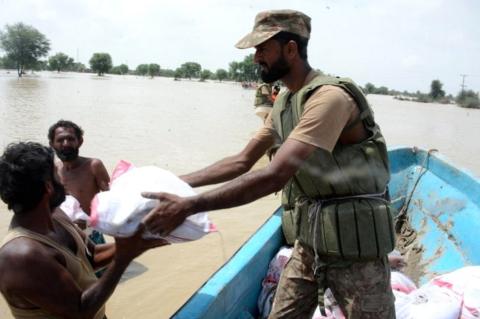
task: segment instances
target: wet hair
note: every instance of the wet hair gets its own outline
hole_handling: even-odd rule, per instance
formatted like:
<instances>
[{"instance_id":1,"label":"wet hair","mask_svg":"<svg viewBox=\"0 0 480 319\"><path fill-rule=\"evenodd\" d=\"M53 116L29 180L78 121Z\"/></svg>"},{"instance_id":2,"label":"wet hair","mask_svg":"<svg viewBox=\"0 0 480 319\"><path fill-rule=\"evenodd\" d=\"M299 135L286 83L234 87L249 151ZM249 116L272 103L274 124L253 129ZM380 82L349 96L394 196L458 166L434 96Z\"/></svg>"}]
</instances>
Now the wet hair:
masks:
<instances>
[{"instance_id":1,"label":"wet hair","mask_svg":"<svg viewBox=\"0 0 480 319\"><path fill-rule=\"evenodd\" d=\"M83 134L84 132L81 127L71 121L65 120L59 120L59 121L52 125L49 129L48 134L48 138L50 142L54 142L53 141L55 137L55 133L56 129L61 127L66 128L72 128L74 131L77 138L78 139L79 139L83 138Z\"/></svg>"},{"instance_id":2,"label":"wet hair","mask_svg":"<svg viewBox=\"0 0 480 319\"><path fill-rule=\"evenodd\" d=\"M280 44L284 45L288 43L290 41L295 41L297 45L298 51L301 58L305 61L306 61L308 57L307 54L307 48L309 39L305 38L293 33L282 31L271 38L280 42Z\"/></svg>"},{"instance_id":3,"label":"wet hair","mask_svg":"<svg viewBox=\"0 0 480 319\"><path fill-rule=\"evenodd\" d=\"M53 180L54 160L53 151L49 148L34 142L21 142L8 145L0 159L0 198L8 205L8 209L13 210L16 215L32 209L40 202L46 191L46 182Z\"/></svg>"}]
</instances>

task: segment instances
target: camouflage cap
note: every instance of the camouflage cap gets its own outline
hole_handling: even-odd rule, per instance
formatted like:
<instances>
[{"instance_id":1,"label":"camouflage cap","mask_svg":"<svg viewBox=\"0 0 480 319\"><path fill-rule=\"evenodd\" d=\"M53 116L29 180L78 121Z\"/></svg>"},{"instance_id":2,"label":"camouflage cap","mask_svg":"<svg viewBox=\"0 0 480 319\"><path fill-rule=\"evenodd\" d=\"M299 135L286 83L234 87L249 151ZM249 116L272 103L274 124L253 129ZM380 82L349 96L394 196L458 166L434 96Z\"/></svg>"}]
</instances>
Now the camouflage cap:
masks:
<instances>
[{"instance_id":1,"label":"camouflage cap","mask_svg":"<svg viewBox=\"0 0 480 319\"><path fill-rule=\"evenodd\" d=\"M253 30L239 41L235 46L238 48L242 49L254 47L264 42L282 31L293 33L305 38L309 39L311 30L310 17L301 12L293 10L272 10L258 13L255 19Z\"/></svg>"}]
</instances>

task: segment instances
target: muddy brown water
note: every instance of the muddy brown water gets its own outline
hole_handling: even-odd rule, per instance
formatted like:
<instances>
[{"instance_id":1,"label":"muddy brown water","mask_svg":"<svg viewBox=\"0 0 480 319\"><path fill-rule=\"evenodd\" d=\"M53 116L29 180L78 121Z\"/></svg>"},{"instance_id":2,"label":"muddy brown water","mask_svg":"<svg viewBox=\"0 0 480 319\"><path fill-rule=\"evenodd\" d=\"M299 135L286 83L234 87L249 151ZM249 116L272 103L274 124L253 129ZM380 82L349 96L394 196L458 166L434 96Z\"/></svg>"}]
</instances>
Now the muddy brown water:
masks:
<instances>
[{"instance_id":1,"label":"muddy brown water","mask_svg":"<svg viewBox=\"0 0 480 319\"><path fill-rule=\"evenodd\" d=\"M262 122L253 112L254 90L246 90L234 83L180 81L164 78L147 78L131 76L108 76L100 78L95 75L45 72L19 79L13 74L0 70L0 145L2 149L10 142L29 140L47 143L47 128L60 118L69 119L81 125L85 131L85 142L81 149L81 155L101 158L110 172L120 159L129 160L138 166L155 165L182 174L201 168L223 157L240 151ZM234 253L271 214L280 202L279 196L271 195L248 205L209 213L211 218L220 230L220 234L211 234L196 242L172 245L147 252L132 263L107 305L107 315L111 318L169 318L207 278ZM456 164L480 177L480 147L478 141L480 111L463 109L453 105L426 104L393 100L392 97L371 95L369 99L389 145L419 146L427 149L435 148ZM11 214L2 203L0 207L0 238L6 233ZM0 318L12 318L4 301L0 297ZM254 169L269 164L265 158Z\"/></svg>"}]
</instances>

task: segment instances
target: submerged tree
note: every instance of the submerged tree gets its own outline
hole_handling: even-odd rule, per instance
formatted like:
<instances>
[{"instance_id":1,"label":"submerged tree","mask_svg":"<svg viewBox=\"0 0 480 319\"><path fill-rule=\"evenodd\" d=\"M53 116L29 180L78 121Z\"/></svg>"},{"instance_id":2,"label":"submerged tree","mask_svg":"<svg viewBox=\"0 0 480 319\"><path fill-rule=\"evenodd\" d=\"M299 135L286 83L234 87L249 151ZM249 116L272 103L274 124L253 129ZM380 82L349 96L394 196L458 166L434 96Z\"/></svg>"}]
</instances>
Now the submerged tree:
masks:
<instances>
[{"instance_id":1,"label":"submerged tree","mask_svg":"<svg viewBox=\"0 0 480 319\"><path fill-rule=\"evenodd\" d=\"M61 52L60 52L50 57L49 56L48 63L50 70L57 70L55 71L59 72L62 70L71 69L74 64L74 59L65 54Z\"/></svg>"},{"instance_id":2,"label":"submerged tree","mask_svg":"<svg viewBox=\"0 0 480 319\"><path fill-rule=\"evenodd\" d=\"M15 63L18 75L20 78L24 73L24 69L37 66L40 58L47 55L50 48L50 44L48 39L34 27L21 23L17 23L13 25L6 25L6 32L0 34L0 46L7 53L7 58Z\"/></svg>"},{"instance_id":3,"label":"submerged tree","mask_svg":"<svg viewBox=\"0 0 480 319\"><path fill-rule=\"evenodd\" d=\"M212 78L213 74L210 70L205 69L201 71L200 77L200 81L202 81L202 82L206 80L207 79Z\"/></svg>"},{"instance_id":4,"label":"submerged tree","mask_svg":"<svg viewBox=\"0 0 480 319\"><path fill-rule=\"evenodd\" d=\"M216 72L216 78L221 82L228 77L228 72L224 69L218 69Z\"/></svg>"},{"instance_id":5,"label":"submerged tree","mask_svg":"<svg viewBox=\"0 0 480 319\"><path fill-rule=\"evenodd\" d=\"M16 69L16 64L13 60L6 56L2 57L0 57L0 68L11 69Z\"/></svg>"},{"instance_id":6,"label":"submerged tree","mask_svg":"<svg viewBox=\"0 0 480 319\"><path fill-rule=\"evenodd\" d=\"M229 64L229 68L230 78L236 81L257 81L259 77L257 70L258 68L256 64L254 63L253 54L246 55L242 62L233 61Z\"/></svg>"},{"instance_id":7,"label":"submerged tree","mask_svg":"<svg viewBox=\"0 0 480 319\"><path fill-rule=\"evenodd\" d=\"M160 65L153 63L152 63L148 65L148 72L149 76L153 78L154 76L158 76L160 73Z\"/></svg>"},{"instance_id":8,"label":"submerged tree","mask_svg":"<svg viewBox=\"0 0 480 319\"><path fill-rule=\"evenodd\" d=\"M190 79L193 78L200 78L201 66L199 63L193 62L186 62L180 66L181 71L182 69L183 77L185 77Z\"/></svg>"},{"instance_id":9,"label":"submerged tree","mask_svg":"<svg viewBox=\"0 0 480 319\"><path fill-rule=\"evenodd\" d=\"M121 64L121 65L113 67L110 72L113 74L117 74L122 75L127 74L129 71L129 69L127 65L125 64Z\"/></svg>"},{"instance_id":10,"label":"submerged tree","mask_svg":"<svg viewBox=\"0 0 480 319\"><path fill-rule=\"evenodd\" d=\"M111 56L107 53L94 53L89 62L90 64L91 69L96 72L100 76L109 71L112 67L112 61Z\"/></svg>"},{"instance_id":11,"label":"submerged tree","mask_svg":"<svg viewBox=\"0 0 480 319\"><path fill-rule=\"evenodd\" d=\"M429 95L433 100L437 100L443 98L445 95L445 91L442 90L442 88L443 84L438 80L433 80L431 83L431 90Z\"/></svg>"},{"instance_id":12,"label":"submerged tree","mask_svg":"<svg viewBox=\"0 0 480 319\"><path fill-rule=\"evenodd\" d=\"M138 65L135 72L138 75L140 75L145 76L148 72L148 68L149 70L148 64L142 64Z\"/></svg>"}]
</instances>

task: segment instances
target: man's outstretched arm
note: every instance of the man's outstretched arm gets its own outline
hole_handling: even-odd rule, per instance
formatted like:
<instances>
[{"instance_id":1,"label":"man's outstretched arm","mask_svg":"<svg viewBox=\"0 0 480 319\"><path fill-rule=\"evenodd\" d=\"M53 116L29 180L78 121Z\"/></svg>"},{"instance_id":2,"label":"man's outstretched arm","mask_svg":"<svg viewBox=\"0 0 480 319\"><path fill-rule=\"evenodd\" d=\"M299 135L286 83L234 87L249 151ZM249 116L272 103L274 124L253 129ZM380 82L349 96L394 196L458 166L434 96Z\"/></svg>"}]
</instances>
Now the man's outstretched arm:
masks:
<instances>
[{"instance_id":1,"label":"man's outstretched arm","mask_svg":"<svg viewBox=\"0 0 480 319\"><path fill-rule=\"evenodd\" d=\"M164 234L168 234L172 230L178 226L187 217L198 212L214 210L239 206L253 201L281 189L295 173L309 155L314 151L315 147L311 145L292 139L288 139L278 151L272 161L266 168L250 172L239 177L213 190L191 197L180 197L166 193L147 193L143 196L150 198L159 199L158 205L144 218L144 223L150 231Z\"/></svg>"},{"instance_id":2,"label":"man's outstretched arm","mask_svg":"<svg viewBox=\"0 0 480 319\"><path fill-rule=\"evenodd\" d=\"M0 264L2 271L2 292L6 291L13 296L20 296L32 304L56 316L69 319L86 318L93 318L99 309L103 306L114 290L130 261L148 249L168 244L162 240L146 240L142 238L143 229L130 238L116 238L116 253L111 264L101 278L86 289L82 291L66 268L57 260L51 250L39 243L34 243L29 246L23 244L22 249L12 249L1 256L10 261L11 265L5 266Z\"/></svg>"},{"instance_id":3,"label":"man's outstretched arm","mask_svg":"<svg viewBox=\"0 0 480 319\"><path fill-rule=\"evenodd\" d=\"M249 171L254 164L261 158L272 144L274 141L261 141L253 138L242 151L236 155L225 158L203 169L180 177L183 180L193 187L215 184L231 180Z\"/></svg>"}]
</instances>

